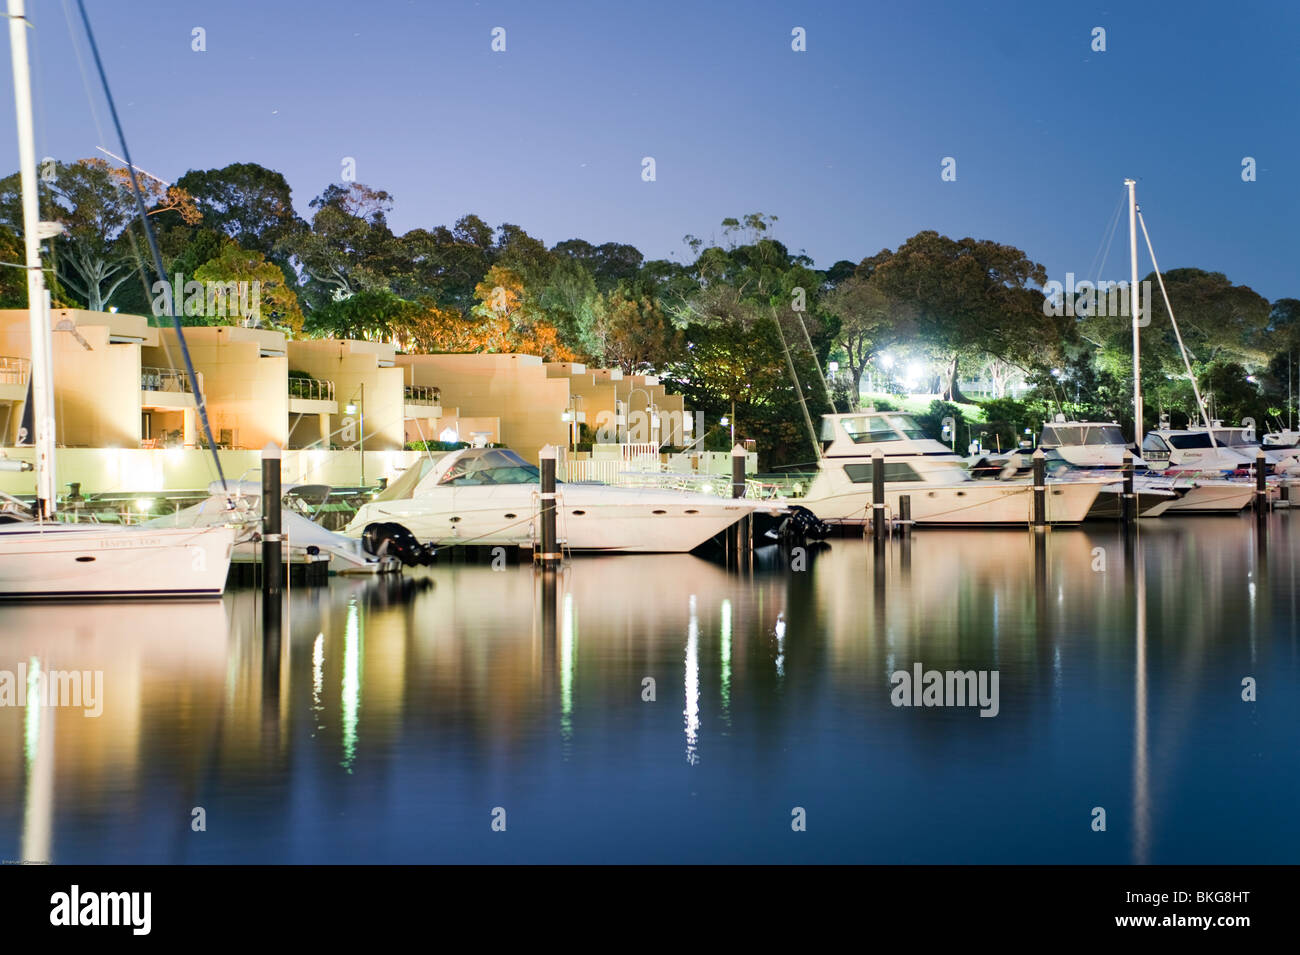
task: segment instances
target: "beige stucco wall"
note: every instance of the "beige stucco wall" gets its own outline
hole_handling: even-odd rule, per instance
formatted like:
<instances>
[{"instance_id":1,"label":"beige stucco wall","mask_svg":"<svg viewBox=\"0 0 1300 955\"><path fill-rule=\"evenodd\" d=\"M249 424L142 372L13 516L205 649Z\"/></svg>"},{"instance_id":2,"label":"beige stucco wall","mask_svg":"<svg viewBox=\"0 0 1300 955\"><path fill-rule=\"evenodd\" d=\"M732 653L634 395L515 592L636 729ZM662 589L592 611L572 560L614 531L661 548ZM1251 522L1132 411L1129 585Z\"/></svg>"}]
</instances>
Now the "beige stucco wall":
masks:
<instances>
[{"instance_id":1,"label":"beige stucco wall","mask_svg":"<svg viewBox=\"0 0 1300 955\"><path fill-rule=\"evenodd\" d=\"M113 334L150 339L154 332L143 317L57 309L50 314L53 327L69 320L76 329L52 332L56 444L67 447L137 448L140 442L141 420L141 345L137 342L109 343ZM31 345L27 310L0 310L0 354L31 360ZM12 422L10 438L21 414L20 402Z\"/></svg>"},{"instance_id":2,"label":"beige stucco wall","mask_svg":"<svg viewBox=\"0 0 1300 955\"><path fill-rule=\"evenodd\" d=\"M569 376L550 378L540 357L515 354L468 354L464 355L397 355L396 362L404 370L406 383L440 387L443 407L456 409L462 418L500 418L500 441L534 463L543 445L568 446L570 426L561 418L569 403Z\"/></svg>"},{"instance_id":3,"label":"beige stucco wall","mask_svg":"<svg viewBox=\"0 0 1300 955\"><path fill-rule=\"evenodd\" d=\"M402 449L404 441L404 372L401 367L383 367L394 359L392 346L345 340L305 340L288 342L289 369L307 373L313 377L334 382L338 413L332 416L330 427L333 443L343 447L353 446L345 437L346 420L364 414L364 438L366 450ZM355 402L359 414L350 417L345 410L349 401Z\"/></svg>"},{"instance_id":4,"label":"beige stucco wall","mask_svg":"<svg viewBox=\"0 0 1300 955\"><path fill-rule=\"evenodd\" d=\"M214 437L220 444L223 429L232 432L235 448L259 450L271 441L284 448L288 434L288 360L285 356L285 339L281 333L233 327L186 327L185 336L195 368L202 375L207 408ZM144 364L167 367L171 363L161 344L158 348L143 348ZM182 363L174 330L161 329L160 336L177 368ZM263 356L263 351L278 351L282 354Z\"/></svg>"}]
</instances>

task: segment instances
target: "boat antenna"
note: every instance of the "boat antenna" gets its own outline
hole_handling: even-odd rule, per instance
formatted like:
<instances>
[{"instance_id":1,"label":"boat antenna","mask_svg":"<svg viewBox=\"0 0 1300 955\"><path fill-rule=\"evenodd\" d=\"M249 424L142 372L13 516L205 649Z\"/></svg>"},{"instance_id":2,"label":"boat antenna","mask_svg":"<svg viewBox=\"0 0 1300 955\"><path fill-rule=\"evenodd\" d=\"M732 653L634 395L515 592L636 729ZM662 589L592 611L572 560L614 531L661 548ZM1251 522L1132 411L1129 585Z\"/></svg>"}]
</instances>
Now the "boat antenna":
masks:
<instances>
[{"instance_id":1,"label":"boat antenna","mask_svg":"<svg viewBox=\"0 0 1300 955\"><path fill-rule=\"evenodd\" d=\"M129 150L83 0L76 0L90 48L130 178L140 220L150 251L155 271L160 281L166 281L165 271L155 234L149 221L137 175L137 167L132 163ZM191 389L195 397L198 415L224 491L228 491L228 486L216 447L207 413L205 398L201 390L172 296L166 296L168 316L176 333Z\"/></svg>"},{"instance_id":2,"label":"boat antenna","mask_svg":"<svg viewBox=\"0 0 1300 955\"><path fill-rule=\"evenodd\" d=\"M1177 340L1181 355L1191 383L1199 412L1208 432L1212 447L1218 447L1204 402L1201 397L1196 377L1192 370L1187 350L1182 339L1159 267L1144 219L1138 210L1137 215L1152 262L1153 267L1166 309Z\"/></svg>"}]
</instances>

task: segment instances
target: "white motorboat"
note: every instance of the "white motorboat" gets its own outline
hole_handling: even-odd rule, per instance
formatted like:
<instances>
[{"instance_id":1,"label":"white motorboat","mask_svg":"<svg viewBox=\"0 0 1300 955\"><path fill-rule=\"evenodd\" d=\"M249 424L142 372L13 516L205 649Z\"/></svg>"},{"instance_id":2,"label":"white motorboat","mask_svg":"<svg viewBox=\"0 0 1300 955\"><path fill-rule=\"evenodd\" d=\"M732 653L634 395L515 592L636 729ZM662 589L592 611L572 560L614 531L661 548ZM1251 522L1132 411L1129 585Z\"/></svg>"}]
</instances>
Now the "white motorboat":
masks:
<instances>
[{"instance_id":1,"label":"white motorboat","mask_svg":"<svg viewBox=\"0 0 1300 955\"><path fill-rule=\"evenodd\" d=\"M224 526L183 529L142 528L91 524L70 524L57 521L54 471L55 427L49 293L45 287L40 255L40 239L57 234L59 227L39 222L25 12L23 0L9 0L8 6L19 150L19 161L31 349L32 417L35 435L36 505L29 516L10 510L0 528L0 598L31 599L210 597L223 593L235 532Z\"/></svg>"},{"instance_id":2,"label":"white motorboat","mask_svg":"<svg viewBox=\"0 0 1300 955\"><path fill-rule=\"evenodd\" d=\"M177 512L145 522L141 527L204 527L229 524L235 526L237 534L232 557L233 563L259 563L262 559L262 489L259 482L243 481L224 492L218 482L209 487L209 496L206 500ZM286 563L292 563L320 555L328 557L330 573L348 575L382 574L399 571L402 563L395 556L369 554L360 541L322 527L299 510L281 507L282 554ZM291 485L283 488L287 498L300 500L299 493L310 490L328 493L329 487L318 485Z\"/></svg>"},{"instance_id":3,"label":"white motorboat","mask_svg":"<svg viewBox=\"0 0 1300 955\"><path fill-rule=\"evenodd\" d=\"M1120 426L1114 422L1067 421L1059 414L1054 422L1044 424L1039 437L1039 445L1047 458L1047 466L1050 473L1066 473L1122 479L1104 488L1090 514L1094 519L1119 517L1123 490L1122 475L1125 454L1129 449ZM1147 464L1139 455L1133 455L1132 461L1135 471L1133 482L1140 517L1155 517L1169 509L1188 488L1177 489L1171 481L1146 475Z\"/></svg>"},{"instance_id":4,"label":"white motorboat","mask_svg":"<svg viewBox=\"0 0 1300 955\"><path fill-rule=\"evenodd\" d=\"M1276 446L1258 441L1253 428L1225 426L1218 420L1214 420L1210 430L1217 445L1228 448L1245 456L1253 463L1258 453L1262 450L1272 473L1294 477L1300 475L1300 448ZM1208 429L1189 425L1188 430L1194 432L1204 432Z\"/></svg>"},{"instance_id":5,"label":"white motorboat","mask_svg":"<svg viewBox=\"0 0 1300 955\"><path fill-rule=\"evenodd\" d=\"M1171 487L1185 481L1190 486L1186 493L1170 506L1168 513L1235 513L1250 505L1254 495L1254 484L1249 478L1255 460L1238 449L1217 443L1206 429L1179 429L1161 428L1149 432L1143 442L1143 454L1151 471L1171 480Z\"/></svg>"},{"instance_id":6,"label":"white motorboat","mask_svg":"<svg viewBox=\"0 0 1300 955\"><path fill-rule=\"evenodd\" d=\"M800 502L823 521L862 525L871 518L873 455L880 450L884 469L886 508L892 518L900 514L899 498L906 493L910 497L911 519L918 524L975 525L986 524L1026 524L1032 519L1033 491L1031 481L975 480L966 469L964 460L940 442L926 437L907 414L868 411L823 415L823 453L820 468ZM1109 478L1083 478L1079 480L1048 480L1047 519L1050 523L1079 523L1086 517Z\"/></svg>"},{"instance_id":7,"label":"white motorboat","mask_svg":"<svg viewBox=\"0 0 1300 955\"><path fill-rule=\"evenodd\" d=\"M534 546L540 537L539 470L505 448L467 448L449 453L435 462L423 461L372 501L364 504L342 533L360 538L368 525L384 522L401 524L419 540L442 546L458 544ZM621 487L601 484L557 483L557 522L559 542L568 550L616 553L676 553L692 551L752 512L781 513L786 509L778 502L727 498L668 489Z\"/></svg>"}]
</instances>

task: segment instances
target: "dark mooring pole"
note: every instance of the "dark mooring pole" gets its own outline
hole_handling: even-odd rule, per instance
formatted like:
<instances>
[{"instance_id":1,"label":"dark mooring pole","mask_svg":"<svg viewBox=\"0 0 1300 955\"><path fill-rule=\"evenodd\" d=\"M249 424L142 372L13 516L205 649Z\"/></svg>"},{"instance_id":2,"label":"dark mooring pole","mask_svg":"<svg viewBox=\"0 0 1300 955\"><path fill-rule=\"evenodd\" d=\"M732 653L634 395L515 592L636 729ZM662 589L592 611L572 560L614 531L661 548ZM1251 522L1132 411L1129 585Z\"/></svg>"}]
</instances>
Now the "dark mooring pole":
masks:
<instances>
[{"instance_id":1,"label":"dark mooring pole","mask_svg":"<svg viewBox=\"0 0 1300 955\"><path fill-rule=\"evenodd\" d=\"M1254 504L1261 537L1264 532L1268 509L1268 494L1266 481L1267 475L1267 461L1264 450L1260 448L1257 453L1255 460L1255 487Z\"/></svg>"},{"instance_id":2,"label":"dark mooring pole","mask_svg":"<svg viewBox=\"0 0 1300 955\"><path fill-rule=\"evenodd\" d=\"M1132 453L1125 449L1123 457L1123 490L1121 502L1121 518L1125 525L1130 525L1136 522L1138 515L1138 508L1134 488L1135 465Z\"/></svg>"},{"instance_id":3,"label":"dark mooring pole","mask_svg":"<svg viewBox=\"0 0 1300 955\"><path fill-rule=\"evenodd\" d=\"M729 549L733 555L737 568L742 568L748 565L752 542L752 530L749 516L747 515L734 522L729 531ZM747 451L738 443L732 447L731 456L732 481L731 486L733 499L744 499L747 490L746 477Z\"/></svg>"},{"instance_id":4,"label":"dark mooring pole","mask_svg":"<svg viewBox=\"0 0 1300 955\"><path fill-rule=\"evenodd\" d=\"M872 459L872 515L873 537L876 542L884 541L887 537L888 529L886 525L885 500L885 482L883 453L878 449L873 452Z\"/></svg>"},{"instance_id":5,"label":"dark mooring pole","mask_svg":"<svg viewBox=\"0 0 1300 955\"><path fill-rule=\"evenodd\" d=\"M562 558L557 546L556 517L556 475L557 453L553 446L547 445L539 453L541 492L541 536L540 551L536 556L544 568L553 568L559 565Z\"/></svg>"},{"instance_id":6,"label":"dark mooring pole","mask_svg":"<svg viewBox=\"0 0 1300 955\"><path fill-rule=\"evenodd\" d=\"M1045 457L1040 447L1032 456L1033 482L1033 524L1036 529L1046 527L1046 482Z\"/></svg>"},{"instance_id":7,"label":"dark mooring pole","mask_svg":"<svg viewBox=\"0 0 1300 955\"><path fill-rule=\"evenodd\" d=\"M262 451L262 546L263 574L262 589L264 597L273 598L278 606L283 580L283 566L281 512L282 486L281 481L281 449L273 443L268 443Z\"/></svg>"}]
</instances>

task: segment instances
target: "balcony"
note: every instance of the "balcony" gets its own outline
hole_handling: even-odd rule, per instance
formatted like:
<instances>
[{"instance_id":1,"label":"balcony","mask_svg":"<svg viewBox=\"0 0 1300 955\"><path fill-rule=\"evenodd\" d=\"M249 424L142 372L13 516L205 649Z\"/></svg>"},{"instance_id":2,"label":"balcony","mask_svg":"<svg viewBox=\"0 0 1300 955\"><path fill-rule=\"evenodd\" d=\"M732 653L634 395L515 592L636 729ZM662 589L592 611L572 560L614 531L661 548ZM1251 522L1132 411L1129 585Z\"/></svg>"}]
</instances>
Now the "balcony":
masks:
<instances>
[{"instance_id":1,"label":"balcony","mask_svg":"<svg viewBox=\"0 0 1300 955\"><path fill-rule=\"evenodd\" d=\"M30 373L30 360L19 357L0 356L0 401L12 402L25 400Z\"/></svg>"},{"instance_id":2,"label":"balcony","mask_svg":"<svg viewBox=\"0 0 1300 955\"><path fill-rule=\"evenodd\" d=\"M338 410L335 394L335 385L333 381L301 376L289 376L287 383L290 414L336 414Z\"/></svg>"},{"instance_id":3,"label":"balcony","mask_svg":"<svg viewBox=\"0 0 1300 955\"><path fill-rule=\"evenodd\" d=\"M416 418L435 419L441 417L442 413L440 401L440 388L432 386L404 385L404 415L407 419Z\"/></svg>"},{"instance_id":4,"label":"balcony","mask_svg":"<svg viewBox=\"0 0 1300 955\"><path fill-rule=\"evenodd\" d=\"M141 368L141 390L146 392L193 393L187 373L174 369L145 366Z\"/></svg>"},{"instance_id":5,"label":"balcony","mask_svg":"<svg viewBox=\"0 0 1300 955\"><path fill-rule=\"evenodd\" d=\"M188 377L184 371L169 368L142 366L141 371L141 406L143 410L164 412L169 411L183 411L196 408L196 400Z\"/></svg>"}]
</instances>

